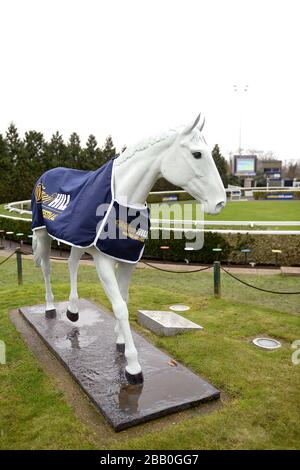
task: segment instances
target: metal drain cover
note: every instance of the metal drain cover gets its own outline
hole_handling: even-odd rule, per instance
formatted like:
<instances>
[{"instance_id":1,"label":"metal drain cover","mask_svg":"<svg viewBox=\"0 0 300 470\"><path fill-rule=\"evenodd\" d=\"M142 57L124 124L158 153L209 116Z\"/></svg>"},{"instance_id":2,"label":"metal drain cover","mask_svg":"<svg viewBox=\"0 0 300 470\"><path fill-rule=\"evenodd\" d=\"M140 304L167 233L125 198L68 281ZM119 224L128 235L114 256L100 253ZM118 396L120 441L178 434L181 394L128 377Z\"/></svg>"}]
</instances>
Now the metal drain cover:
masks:
<instances>
[{"instance_id":1,"label":"metal drain cover","mask_svg":"<svg viewBox=\"0 0 300 470\"><path fill-rule=\"evenodd\" d=\"M169 306L170 310L177 312L175 311L186 311L190 309L190 307L185 305L178 304L174 304L176 305Z\"/></svg>"},{"instance_id":2,"label":"metal drain cover","mask_svg":"<svg viewBox=\"0 0 300 470\"><path fill-rule=\"evenodd\" d=\"M274 339L268 338L255 338L254 340L253 338L253 343L257 346L264 349L268 349L270 350L277 349L281 347L281 343L278 341Z\"/></svg>"}]
</instances>

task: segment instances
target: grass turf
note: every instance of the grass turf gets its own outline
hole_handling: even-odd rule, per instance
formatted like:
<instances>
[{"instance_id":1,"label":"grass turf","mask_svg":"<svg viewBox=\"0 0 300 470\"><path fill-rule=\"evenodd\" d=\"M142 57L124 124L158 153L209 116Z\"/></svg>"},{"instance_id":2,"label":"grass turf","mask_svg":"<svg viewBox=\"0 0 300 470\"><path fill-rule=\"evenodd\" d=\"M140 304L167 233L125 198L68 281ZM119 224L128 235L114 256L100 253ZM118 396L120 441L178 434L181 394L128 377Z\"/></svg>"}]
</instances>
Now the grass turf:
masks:
<instances>
[{"instance_id":1,"label":"grass turf","mask_svg":"<svg viewBox=\"0 0 300 470\"><path fill-rule=\"evenodd\" d=\"M234 221L238 220L255 221L300 221L300 200L293 201L242 201L228 202L222 212L216 216L206 215L204 219L211 220L230 220Z\"/></svg>"},{"instance_id":2,"label":"grass turf","mask_svg":"<svg viewBox=\"0 0 300 470\"><path fill-rule=\"evenodd\" d=\"M220 214L214 216L206 214L205 216L205 220L222 220L226 221L230 220L235 221L239 220L246 221L300 221L300 200L290 201L265 201L235 201L234 202L228 201L225 208L221 212ZM30 218L30 215L26 214L21 215L15 212L10 212L4 208L5 204L0 204L0 213L25 218ZM195 205L195 203L187 202L191 204ZM149 205L155 207L156 204Z\"/></svg>"},{"instance_id":3,"label":"grass turf","mask_svg":"<svg viewBox=\"0 0 300 470\"><path fill-rule=\"evenodd\" d=\"M299 397L300 377L300 366L292 365L290 345L292 341L300 338L299 296L277 296L253 291L224 276L222 280L222 299L212 298L212 275L207 273L178 275L143 269L136 270L130 289L130 322L150 340L220 388L230 397L221 408L205 415L197 415L171 423L163 424L158 432L146 424L138 427L138 432L124 431L107 439L103 429L103 438L94 436L91 430L79 422L62 394L43 371L8 318L8 309L43 302L43 284L41 272L35 268L30 260L24 261L24 286L17 287L15 262L14 258L0 267L0 339L6 342L7 350L7 365L0 365L0 449L78 449L101 448L140 449L300 449ZM165 309L174 302L185 302L193 308L184 315L204 326L204 330L168 338L159 338L139 327L136 321L136 308ZM93 267L81 266L79 272L79 295L109 306ZM299 280L295 278L241 276L248 281L271 288L286 290L299 290ZM69 292L67 264L53 263L53 286L56 300L66 299ZM281 340L284 347L275 351L262 351L249 344L250 337L267 334Z\"/></svg>"},{"instance_id":4,"label":"grass turf","mask_svg":"<svg viewBox=\"0 0 300 470\"><path fill-rule=\"evenodd\" d=\"M24 213L22 214L19 213L14 211L10 212L9 210L5 209L5 204L0 204L0 214L4 214L4 215L16 217L28 219L31 219L31 215L29 214ZM1 222L1 217L0 219L0 224Z\"/></svg>"},{"instance_id":5,"label":"grass turf","mask_svg":"<svg viewBox=\"0 0 300 470\"><path fill-rule=\"evenodd\" d=\"M209 221L300 221L300 199L293 201L233 201L235 202L228 201L224 209L217 215L213 215L205 214L204 219L206 222L206 228L222 229L229 229L231 226L210 226ZM172 214L162 216L157 214L158 204L151 204L154 217L167 218L165 217L184 219L191 218L188 211L192 204L192 218L196 220L196 203L188 201L184 210L185 212L174 215ZM299 230L300 227L294 226L287 226L257 227L233 226L234 229L244 229L251 230L255 229L276 230ZM186 204L184 202L179 202L180 205Z\"/></svg>"}]
</instances>

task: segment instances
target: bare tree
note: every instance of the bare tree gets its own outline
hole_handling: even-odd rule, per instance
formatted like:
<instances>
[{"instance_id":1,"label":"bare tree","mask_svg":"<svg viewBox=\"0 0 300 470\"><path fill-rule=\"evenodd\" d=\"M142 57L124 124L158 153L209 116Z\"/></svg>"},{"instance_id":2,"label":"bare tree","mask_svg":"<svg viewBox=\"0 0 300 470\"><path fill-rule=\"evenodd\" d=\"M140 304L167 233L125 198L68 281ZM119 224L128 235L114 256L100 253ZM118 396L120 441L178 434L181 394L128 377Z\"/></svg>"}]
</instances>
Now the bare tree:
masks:
<instances>
[{"instance_id":1,"label":"bare tree","mask_svg":"<svg viewBox=\"0 0 300 470\"><path fill-rule=\"evenodd\" d=\"M286 161L283 167L283 171L284 177L285 177L289 179L299 178L300 176L300 167L299 163L295 160Z\"/></svg>"},{"instance_id":2,"label":"bare tree","mask_svg":"<svg viewBox=\"0 0 300 470\"><path fill-rule=\"evenodd\" d=\"M249 149L248 148L247 153L254 155L257 155L258 159L258 160L263 161L278 160L278 158L274 153L272 150L266 150L268 151L253 149Z\"/></svg>"}]
</instances>

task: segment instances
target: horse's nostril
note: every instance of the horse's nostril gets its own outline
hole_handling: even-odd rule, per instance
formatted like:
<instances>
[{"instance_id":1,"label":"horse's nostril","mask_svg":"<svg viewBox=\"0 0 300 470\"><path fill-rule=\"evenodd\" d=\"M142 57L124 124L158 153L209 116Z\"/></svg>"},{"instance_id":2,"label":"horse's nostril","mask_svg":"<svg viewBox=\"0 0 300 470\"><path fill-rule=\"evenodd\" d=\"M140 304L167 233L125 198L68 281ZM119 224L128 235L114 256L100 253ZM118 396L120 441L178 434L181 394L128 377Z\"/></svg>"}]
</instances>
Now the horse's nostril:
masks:
<instances>
[{"instance_id":1,"label":"horse's nostril","mask_svg":"<svg viewBox=\"0 0 300 470\"><path fill-rule=\"evenodd\" d=\"M223 207L224 209L225 203L226 202L223 201L219 202L216 206L216 210L221 210Z\"/></svg>"}]
</instances>

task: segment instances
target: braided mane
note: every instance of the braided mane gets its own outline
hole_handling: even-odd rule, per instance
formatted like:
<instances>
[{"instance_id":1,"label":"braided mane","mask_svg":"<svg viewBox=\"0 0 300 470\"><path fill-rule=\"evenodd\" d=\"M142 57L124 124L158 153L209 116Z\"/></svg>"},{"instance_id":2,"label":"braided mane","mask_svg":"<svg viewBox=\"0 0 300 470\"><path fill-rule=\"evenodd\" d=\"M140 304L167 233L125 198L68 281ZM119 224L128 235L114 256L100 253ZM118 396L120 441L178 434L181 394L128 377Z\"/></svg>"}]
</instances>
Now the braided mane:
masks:
<instances>
[{"instance_id":1,"label":"braided mane","mask_svg":"<svg viewBox=\"0 0 300 470\"><path fill-rule=\"evenodd\" d=\"M150 147L162 142L168 138L178 133L178 131L174 129L170 129L169 131L144 139L135 144L130 146L124 150L116 160L116 164L119 165L123 163L133 156L138 152L143 151Z\"/></svg>"}]
</instances>

